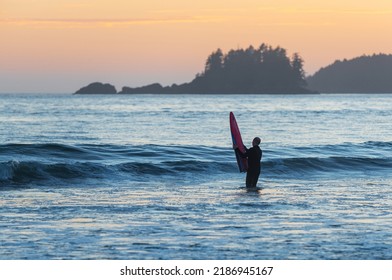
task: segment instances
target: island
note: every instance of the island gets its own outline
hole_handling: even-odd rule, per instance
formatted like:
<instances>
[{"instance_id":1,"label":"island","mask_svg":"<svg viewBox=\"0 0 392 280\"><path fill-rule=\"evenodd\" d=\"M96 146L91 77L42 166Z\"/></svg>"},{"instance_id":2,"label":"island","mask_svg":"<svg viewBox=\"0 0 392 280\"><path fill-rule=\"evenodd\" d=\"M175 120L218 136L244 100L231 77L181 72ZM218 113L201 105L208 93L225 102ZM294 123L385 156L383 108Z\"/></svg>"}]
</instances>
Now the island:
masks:
<instances>
[{"instance_id":1,"label":"island","mask_svg":"<svg viewBox=\"0 0 392 280\"><path fill-rule=\"evenodd\" d=\"M308 87L322 93L392 93L392 55L382 54L375 54L369 56L365 55L348 60L337 60L332 64L326 67L322 68L313 75L307 78Z\"/></svg>"},{"instance_id":2,"label":"island","mask_svg":"<svg viewBox=\"0 0 392 280\"><path fill-rule=\"evenodd\" d=\"M116 88L113 85L109 84L104 84L99 82L95 82L90 84L89 85L82 88L75 92L74 94L116 94L117 92Z\"/></svg>"},{"instance_id":3,"label":"island","mask_svg":"<svg viewBox=\"0 0 392 280\"><path fill-rule=\"evenodd\" d=\"M280 47L273 47L263 43L257 48L250 46L245 49L239 49L231 50L227 53L223 53L220 48L210 54L206 60L204 71L197 74L191 82L178 85L174 84L170 86L163 86L157 83L135 88L124 86L118 94L143 94L147 93L152 94L302 94L315 93L315 91L309 90L307 87L303 65L304 61L298 53L296 53L289 57L286 50ZM113 90L114 86L106 84L93 83L79 90L74 94L99 93L115 93Z\"/></svg>"}]
</instances>

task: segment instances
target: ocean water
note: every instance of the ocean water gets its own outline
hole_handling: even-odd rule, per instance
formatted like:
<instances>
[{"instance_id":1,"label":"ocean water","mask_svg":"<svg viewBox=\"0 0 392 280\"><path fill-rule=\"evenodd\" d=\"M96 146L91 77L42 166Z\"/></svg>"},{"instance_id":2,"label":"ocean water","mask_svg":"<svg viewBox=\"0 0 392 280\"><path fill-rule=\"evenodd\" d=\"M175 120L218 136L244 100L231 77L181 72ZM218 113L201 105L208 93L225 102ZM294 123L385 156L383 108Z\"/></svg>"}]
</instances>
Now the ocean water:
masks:
<instances>
[{"instance_id":1,"label":"ocean water","mask_svg":"<svg viewBox=\"0 0 392 280\"><path fill-rule=\"evenodd\" d=\"M0 99L0 259L284 259L392 259L392 95L185 95L86 96L45 94L1 94ZM244 186L245 175L238 172L232 147L229 126L229 111L235 113L245 143L249 146L254 136L262 137L262 171L257 190L247 190Z\"/></svg>"}]
</instances>

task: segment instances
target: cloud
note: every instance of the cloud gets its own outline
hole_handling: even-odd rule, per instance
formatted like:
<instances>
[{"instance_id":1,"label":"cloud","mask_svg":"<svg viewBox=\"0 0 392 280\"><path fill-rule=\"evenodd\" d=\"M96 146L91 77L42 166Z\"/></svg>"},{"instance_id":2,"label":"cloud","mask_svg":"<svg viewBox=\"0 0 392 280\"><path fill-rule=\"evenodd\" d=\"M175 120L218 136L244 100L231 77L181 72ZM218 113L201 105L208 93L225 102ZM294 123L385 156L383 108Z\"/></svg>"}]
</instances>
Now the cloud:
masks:
<instances>
[{"instance_id":1,"label":"cloud","mask_svg":"<svg viewBox=\"0 0 392 280\"><path fill-rule=\"evenodd\" d=\"M300 15L305 14L316 15L323 14L330 15L328 14L343 15L375 15L373 16L382 15L388 15L392 14L392 9L381 9L359 8L348 8L336 9L324 8L326 9L320 8L307 8L301 7L293 8L287 7L283 8L273 7L259 7L259 11L271 11L281 13L292 14L296 14Z\"/></svg>"},{"instance_id":2,"label":"cloud","mask_svg":"<svg viewBox=\"0 0 392 280\"><path fill-rule=\"evenodd\" d=\"M120 26L139 25L156 24L185 23L206 22L221 21L217 18L199 17L185 17L183 18L148 18L126 19L86 19L70 18L66 19L56 18L12 18L0 19L0 23L18 25L41 26L73 27L79 26L90 27L115 27Z\"/></svg>"}]
</instances>

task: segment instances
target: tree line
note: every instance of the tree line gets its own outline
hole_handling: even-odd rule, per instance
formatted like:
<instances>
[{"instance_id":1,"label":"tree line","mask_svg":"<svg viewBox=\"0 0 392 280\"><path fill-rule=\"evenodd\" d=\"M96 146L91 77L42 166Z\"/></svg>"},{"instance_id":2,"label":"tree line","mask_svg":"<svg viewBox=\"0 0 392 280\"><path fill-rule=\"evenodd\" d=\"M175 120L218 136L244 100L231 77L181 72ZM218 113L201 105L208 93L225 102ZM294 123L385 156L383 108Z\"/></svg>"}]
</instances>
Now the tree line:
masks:
<instances>
[{"instance_id":1,"label":"tree line","mask_svg":"<svg viewBox=\"0 0 392 280\"><path fill-rule=\"evenodd\" d=\"M309 87L323 93L392 93L392 55L379 53L381 54L365 55L348 60L347 59L334 61L334 63L326 67L323 67L312 76L308 77L307 80Z\"/></svg>"},{"instance_id":2,"label":"tree line","mask_svg":"<svg viewBox=\"0 0 392 280\"><path fill-rule=\"evenodd\" d=\"M294 53L291 58L287 56L287 51L280 47L274 48L263 43L258 49L251 46L245 49L231 50L225 55L220 48L208 56L206 62L204 71L196 76L189 86L195 89L203 89L204 92L215 93L293 93L306 91L305 73L303 69L303 60L298 53Z\"/></svg>"}]
</instances>

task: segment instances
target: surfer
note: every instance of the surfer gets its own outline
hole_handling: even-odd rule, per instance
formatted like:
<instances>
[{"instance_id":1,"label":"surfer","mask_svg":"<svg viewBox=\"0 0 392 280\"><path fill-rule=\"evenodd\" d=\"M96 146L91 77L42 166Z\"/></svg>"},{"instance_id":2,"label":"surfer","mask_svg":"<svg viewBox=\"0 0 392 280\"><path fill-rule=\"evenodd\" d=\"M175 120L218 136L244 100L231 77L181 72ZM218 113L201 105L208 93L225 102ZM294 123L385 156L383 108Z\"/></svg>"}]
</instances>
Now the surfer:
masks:
<instances>
[{"instance_id":1,"label":"surfer","mask_svg":"<svg viewBox=\"0 0 392 280\"><path fill-rule=\"evenodd\" d=\"M241 156L248 159L248 166L246 180L246 187L249 188L256 188L256 187L260 173L261 164L260 163L262 156L262 151L259 146L261 141L260 137L255 137L252 142L252 146L249 150L245 147L246 153L242 153L235 145L234 148L238 151Z\"/></svg>"}]
</instances>

